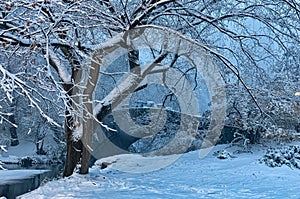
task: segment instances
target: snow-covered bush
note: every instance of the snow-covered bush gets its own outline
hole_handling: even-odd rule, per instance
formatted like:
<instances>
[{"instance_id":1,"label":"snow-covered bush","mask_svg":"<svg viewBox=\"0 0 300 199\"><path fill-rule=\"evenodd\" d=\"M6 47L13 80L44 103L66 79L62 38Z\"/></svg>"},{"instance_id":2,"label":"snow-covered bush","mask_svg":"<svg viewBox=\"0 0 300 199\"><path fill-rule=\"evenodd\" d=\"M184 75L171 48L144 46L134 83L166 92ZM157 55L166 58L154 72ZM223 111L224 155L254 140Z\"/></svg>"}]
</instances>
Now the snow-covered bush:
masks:
<instances>
[{"instance_id":1,"label":"snow-covered bush","mask_svg":"<svg viewBox=\"0 0 300 199\"><path fill-rule=\"evenodd\" d=\"M295 168L300 169L300 147L299 145L296 145L292 146L283 146L279 148L272 148L268 149L266 153L260 161L261 163L265 163L267 166L274 167L281 167L282 165L286 165L290 167L294 167Z\"/></svg>"},{"instance_id":2,"label":"snow-covered bush","mask_svg":"<svg viewBox=\"0 0 300 199\"><path fill-rule=\"evenodd\" d=\"M260 137L266 140L299 140L300 124L300 98L294 94L297 89L295 86L298 82L270 81L260 87L253 87L251 90L254 98L252 99L247 91L237 84L227 85L227 91L228 107L227 112L226 125L233 126L243 131L245 131L251 134L260 134Z\"/></svg>"}]
</instances>

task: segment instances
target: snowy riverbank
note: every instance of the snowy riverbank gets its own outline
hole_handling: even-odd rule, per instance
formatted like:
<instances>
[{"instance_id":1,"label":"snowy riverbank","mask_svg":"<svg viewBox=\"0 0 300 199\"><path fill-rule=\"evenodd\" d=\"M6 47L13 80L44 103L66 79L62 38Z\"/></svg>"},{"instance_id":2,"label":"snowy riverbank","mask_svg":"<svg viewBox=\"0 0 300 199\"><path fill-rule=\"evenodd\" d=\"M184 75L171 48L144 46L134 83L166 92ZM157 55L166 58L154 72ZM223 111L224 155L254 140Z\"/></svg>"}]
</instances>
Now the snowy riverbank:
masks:
<instances>
[{"instance_id":1,"label":"snowy riverbank","mask_svg":"<svg viewBox=\"0 0 300 199\"><path fill-rule=\"evenodd\" d=\"M100 170L101 160L97 162L99 166L94 166L89 175L81 175L75 174L68 178L50 182L35 190L20 197L21 199L41 198L111 198L173 198L276 198L300 198L300 170L286 166L272 168L267 166L259 161L263 157L266 152L266 147L261 147L257 146L251 150L253 153L234 153L238 149L233 147L225 150L233 155L227 159L220 159L216 157L216 152L222 150L226 147L222 145L214 148L208 156L203 159L198 158L198 151L191 152L183 155L174 163L166 167L159 170L146 173L129 173L120 171L126 168L133 170L135 166L140 168L149 163L149 158L142 158L137 155L123 155L107 158L101 162L111 163L104 169ZM152 157L151 164L158 163Z\"/></svg>"}]
</instances>

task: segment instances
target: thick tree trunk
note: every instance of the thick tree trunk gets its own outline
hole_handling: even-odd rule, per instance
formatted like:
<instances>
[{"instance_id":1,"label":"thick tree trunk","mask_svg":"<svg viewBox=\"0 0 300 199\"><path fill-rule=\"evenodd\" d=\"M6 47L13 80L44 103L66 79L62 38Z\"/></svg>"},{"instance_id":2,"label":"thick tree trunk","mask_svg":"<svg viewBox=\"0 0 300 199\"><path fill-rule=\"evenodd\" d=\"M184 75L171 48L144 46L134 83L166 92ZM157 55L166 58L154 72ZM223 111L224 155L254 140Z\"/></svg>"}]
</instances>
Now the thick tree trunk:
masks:
<instances>
[{"instance_id":1,"label":"thick tree trunk","mask_svg":"<svg viewBox=\"0 0 300 199\"><path fill-rule=\"evenodd\" d=\"M93 55L93 61L91 62L91 66L87 75L87 83L83 93L82 101L85 108L83 111L83 118L85 118L83 121L83 133L82 142L84 142L83 147L82 155L82 159L80 171L81 174L87 174L89 170L90 161L92 149L92 136L95 131L97 125L98 125L93 116L93 93L97 84L100 70L100 65L98 65L102 62L101 55L99 58L97 53Z\"/></svg>"},{"instance_id":2,"label":"thick tree trunk","mask_svg":"<svg viewBox=\"0 0 300 199\"><path fill-rule=\"evenodd\" d=\"M74 170L75 169L77 164L80 160L82 148L82 144L80 140L76 141L74 141L73 136L73 132L71 128L73 124L72 125L73 122L71 117L68 117L66 120L65 130L66 136L67 153L66 158L65 167L63 176L66 177L67 177L73 174Z\"/></svg>"},{"instance_id":3,"label":"thick tree trunk","mask_svg":"<svg viewBox=\"0 0 300 199\"><path fill-rule=\"evenodd\" d=\"M66 145L66 149L67 155L66 153L65 167L63 176L66 177L72 175L75 169L77 164L79 163L81 156L82 147L82 143L81 140L75 140L73 136L74 122L74 118L73 118L68 110L66 110L65 113L66 117L65 122ZM65 84L64 87L64 91L65 89L70 97L73 93L75 89L74 90L73 84ZM71 108L72 104L71 98L69 101L69 105ZM73 74L74 77L76 75L76 71L74 69Z\"/></svg>"},{"instance_id":4,"label":"thick tree trunk","mask_svg":"<svg viewBox=\"0 0 300 199\"><path fill-rule=\"evenodd\" d=\"M89 171L90 160L92 147L92 135L94 132L93 118L90 118L90 116L87 116L87 117L83 123L83 135L82 139L81 139L83 143L82 146L82 156L81 161L80 174L87 174ZM89 104L88 107L88 111L84 110L84 113L92 113L92 104Z\"/></svg>"},{"instance_id":5,"label":"thick tree trunk","mask_svg":"<svg viewBox=\"0 0 300 199\"><path fill-rule=\"evenodd\" d=\"M83 157L82 159L80 171L80 174L87 174L89 171L90 159L91 155L90 152L87 147L84 146L82 152L82 157Z\"/></svg>"}]
</instances>

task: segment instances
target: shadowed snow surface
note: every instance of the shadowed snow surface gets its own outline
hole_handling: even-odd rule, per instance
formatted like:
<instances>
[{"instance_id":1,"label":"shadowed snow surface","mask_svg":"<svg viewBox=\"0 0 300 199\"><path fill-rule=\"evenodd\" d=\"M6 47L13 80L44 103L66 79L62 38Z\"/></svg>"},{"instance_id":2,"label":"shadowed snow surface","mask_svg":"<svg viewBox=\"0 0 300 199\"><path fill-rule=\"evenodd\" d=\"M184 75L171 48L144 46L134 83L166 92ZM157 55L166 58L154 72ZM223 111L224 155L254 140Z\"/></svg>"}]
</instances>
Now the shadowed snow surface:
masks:
<instances>
[{"instance_id":1,"label":"shadowed snow surface","mask_svg":"<svg viewBox=\"0 0 300 199\"><path fill-rule=\"evenodd\" d=\"M224 146L219 146L214 148L208 156L203 159L198 158L199 152L195 151L183 155L176 161L172 164L159 170L146 173L128 173L117 170L117 168L122 168L128 162L128 167L133 167L132 161L137 160L135 167L143 167L143 158L137 155L121 155L105 159L106 162L112 163L106 169L100 170L98 166L94 166L89 175L81 175L75 174L71 177L50 182L34 191L24 195L20 198L54 198L135 198L139 199L144 198L214 198L300 198L300 171L297 169L292 169L286 166L274 168L267 167L265 164L260 164L258 160L263 156L265 149L256 149L251 153L245 153L235 154L236 158L219 159L212 155L214 151L219 150L224 148ZM155 158L153 158L153 164L155 164ZM145 161L148 165L150 161Z\"/></svg>"}]
</instances>

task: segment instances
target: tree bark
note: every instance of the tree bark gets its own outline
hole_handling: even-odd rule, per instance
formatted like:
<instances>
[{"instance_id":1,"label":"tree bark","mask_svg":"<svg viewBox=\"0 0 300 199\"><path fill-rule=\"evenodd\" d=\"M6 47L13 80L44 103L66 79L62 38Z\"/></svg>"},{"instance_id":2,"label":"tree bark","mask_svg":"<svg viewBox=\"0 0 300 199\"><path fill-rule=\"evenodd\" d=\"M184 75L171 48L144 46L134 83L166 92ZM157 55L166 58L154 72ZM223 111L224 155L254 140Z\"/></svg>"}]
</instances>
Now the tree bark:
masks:
<instances>
[{"instance_id":1,"label":"tree bark","mask_svg":"<svg viewBox=\"0 0 300 199\"><path fill-rule=\"evenodd\" d=\"M18 135L17 134L16 127L15 127L12 125L11 125L10 129L11 141L10 145L13 146L15 146L19 145ZM10 109L13 114L8 117L9 122L12 124L15 124L15 114L14 116L15 110L14 112L16 105L16 99L14 98L13 97L12 102L10 105ZM11 72L12 72L11 66L8 66L8 71ZM12 95L15 96L15 91L13 91Z\"/></svg>"},{"instance_id":2,"label":"tree bark","mask_svg":"<svg viewBox=\"0 0 300 199\"><path fill-rule=\"evenodd\" d=\"M74 122L74 118L70 115L70 113L66 108L65 115L67 116L65 122L66 145L66 149L67 153L66 156L65 167L63 177L67 177L73 174L74 170L76 167L77 163L79 163L81 155L82 146L82 142L79 140L74 140L73 133ZM73 85L69 84L65 84L67 85L64 85L64 89L67 91L69 96L72 96L73 89ZM72 102L70 98L69 102L69 106L72 106Z\"/></svg>"},{"instance_id":3,"label":"tree bark","mask_svg":"<svg viewBox=\"0 0 300 199\"><path fill-rule=\"evenodd\" d=\"M17 132L15 127L13 126L10 127L11 141L11 146L17 146L19 143ZM15 120L14 115L10 115L8 119L9 121L10 122L14 124L15 124Z\"/></svg>"},{"instance_id":4,"label":"tree bark","mask_svg":"<svg viewBox=\"0 0 300 199\"><path fill-rule=\"evenodd\" d=\"M76 141L74 141L73 136L73 131L71 127L73 124L73 118L71 117L67 117L65 127L67 152L65 166L63 177L67 177L73 174L74 170L75 169L77 164L80 160L82 147L82 144L80 140Z\"/></svg>"},{"instance_id":5,"label":"tree bark","mask_svg":"<svg viewBox=\"0 0 300 199\"><path fill-rule=\"evenodd\" d=\"M84 142L82 154L82 159L80 171L81 174L87 174L89 170L90 160L92 150L92 136L95 131L97 125L99 125L95 120L93 113L93 93L97 84L100 70L100 65L98 65L102 63L102 57L98 57L98 56L97 52L93 55L93 59L91 63L91 66L87 75L87 81L86 86L83 92L83 95L82 100L84 108L83 113L83 126L83 134L82 141Z\"/></svg>"}]
</instances>

